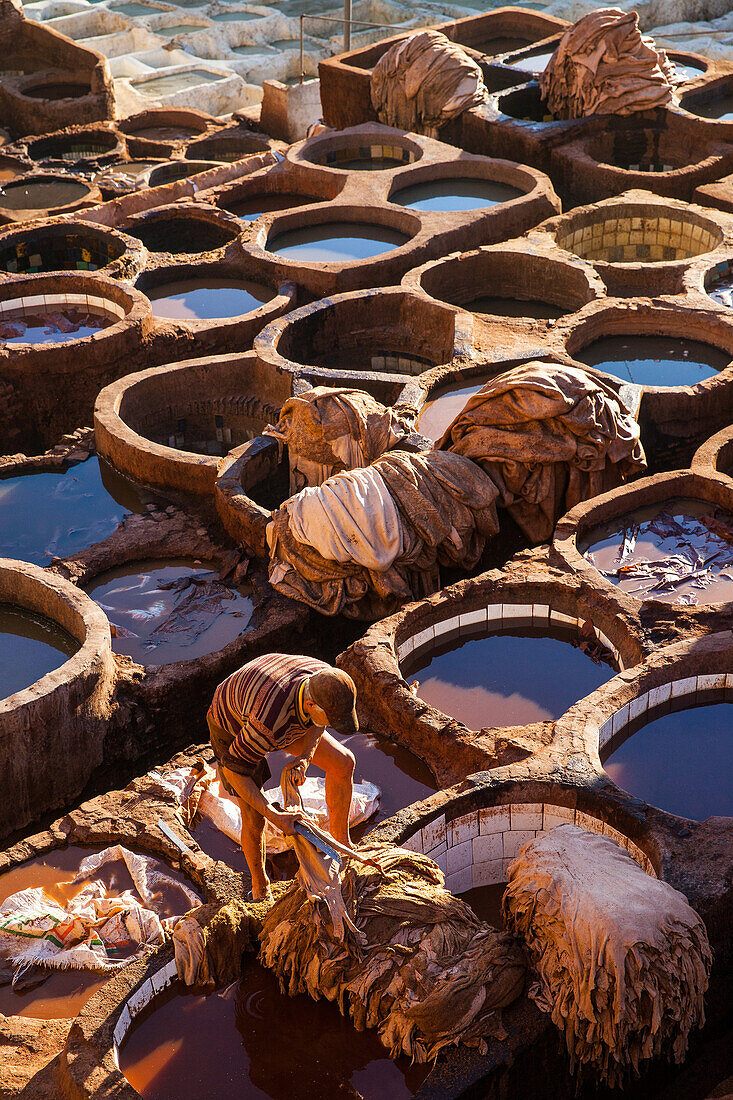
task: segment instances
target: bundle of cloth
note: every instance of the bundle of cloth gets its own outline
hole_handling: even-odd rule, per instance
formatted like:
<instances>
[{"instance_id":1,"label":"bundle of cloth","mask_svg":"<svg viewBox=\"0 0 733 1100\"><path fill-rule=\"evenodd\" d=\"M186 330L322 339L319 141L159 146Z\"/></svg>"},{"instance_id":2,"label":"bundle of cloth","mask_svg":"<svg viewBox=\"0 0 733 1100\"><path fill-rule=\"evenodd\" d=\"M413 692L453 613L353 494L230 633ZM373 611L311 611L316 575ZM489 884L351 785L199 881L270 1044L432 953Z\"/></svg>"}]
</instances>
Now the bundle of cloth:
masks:
<instances>
[{"instance_id":1,"label":"bundle of cloth","mask_svg":"<svg viewBox=\"0 0 733 1100\"><path fill-rule=\"evenodd\" d=\"M481 922L470 907L445 890L443 873L430 858L384 843L364 841L341 873L337 863L300 836L293 841L300 866L298 876L265 917L261 934L260 961L275 972L283 992L292 996L302 992L337 1003L342 1014L351 1018L357 1030L376 1028L383 1044L394 1058L403 1054L420 1063L433 1059L446 1046L461 1043L485 1049L488 1035L503 1036L500 1012L523 992L526 964L514 938ZM285 793L288 806L297 805L297 795Z\"/></svg>"},{"instance_id":2,"label":"bundle of cloth","mask_svg":"<svg viewBox=\"0 0 733 1100\"><path fill-rule=\"evenodd\" d=\"M194 767L172 768L163 773L153 772L149 776L157 788L172 793L179 805L181 821L187 828L191 826L198 815L210 822L213 826L238 844L241 836L241 812L238 804L222 788L217 771L202 760ZM381 793L377 786L367 781L354 782L348 825L353 827L368 820L377 810ZM308 776L300 790L305 811L322 827L328 828L329 819L325 796L325 781L324 777ZM288 849L287 840L269 821L265 822L265 840L267 855L275 855ZM280 787L262 792L271 804L284 802Z\"/></svg>"},{"instance_id":3,"label":"bundle of cloth","mask_svg":"<svg viewBox=\"0 0 733 1100\"><path fill-rule=\"evenodd\" d=\"M641 34L637 12L610 8L596 10L583 17L566 31L549 63L540 77L540 91L550 113L557 118L581 118L598 114L630 115L677 103L674 87L678 80L674 65L663 50L656 48L653 40Z\"/></svg>"},{"instance_id":4,"label":"bundle of cloth","mask_svg":"<svg viewBox=\"0 0 733 1100\"><path fill-rule=\"evenodd\" d=\"M493 482L471 459L449 451L414 454L396 450L384 455L367 468L337 473L320 486L302 490L275 512L267 529L270 583L279 591L326 614L376 619L393 612L402 603L428 595L440 587L439 564L471 568L477 564L488 538L499 532L495 502L499 492Z\"/></svg>"},{"instance_id":5,"label":"bundle of cloth","mask_svg":"<svg viewBox=\"0 0 733 1100\"><path fill-rule=\"evenodd\" d=\"M371 101L380 122L400 129L434 136L447 123L471 107L483 103L487 93L480 67L462 48L436 30L422 30L398 41L380 58L373 70L370 83Z\"/></svg>"},{"instance_id":6,"label":"bundle of cloth","mask_svg":"<svg viewBox=\"0 0 733 1100\"><path fill-rule=\"evenodd\" d=\"M643 1060L664 1056L680 1063L684 1058L691 1029L704 1025L704 1000L712 957L704 925L679 891L645 873L629 854L609 838L569 825L561 825L525 845L509 869L509 883L502 900L506 926L523 939L540 981L528 993L563 1033L573 1069L585 1070L613 1088L623 1084Z\"/></svg>"},{"instance_id":7,"label":"bundle of cloth","mask_svg":"<svg viewBox=\"0 0 733 1100\"><path fill-rule=\"evenodd\" d=\"M506 507L526 536L537 544L550 538L558 518L577 503L612 488L647 468L637 420L610 384L575 367L533 360L493 378L471 398L435 446L446 452L462 455L481 465L499 491L499 504Z\"/></svg>"},{"instance_id":8,"label":"bundle of cloth","mask_svg":"<svg viewBox=\"0 0 733 1100\"><path fill-rule=\"evenodd\" d=\"M377 458L403 441L413 429L413 424L379 402L369 394L357 389L317 387L289 399L283 405L277 425L269 425L262 434L272 436L288 448L291 495L306 487L320 485L336 472L369 465Z\"/></svg>"},{"instance_id":9,"label":"bundle of cloth","mask_svg":"<svg viewBox=\"0 0 733 1100\"><path fill-rule=\"evenodd\" d=\"M65 888L71 899L63 904L51 897L42 887L27 889L10 896L0 906L0 974L17 989L43 980L44 971L78 969L109 973L127 964L147 947L162 944L165 930L175 925L178 915L160 919L158 898L164 890L179 899L181 913L200 904L200 898L186 886L164 872L157 861L117 845L85 857L72 881ZM118 890L109 881L122 876L132 883L130 888Z\"/></svg>"}]
</instances>

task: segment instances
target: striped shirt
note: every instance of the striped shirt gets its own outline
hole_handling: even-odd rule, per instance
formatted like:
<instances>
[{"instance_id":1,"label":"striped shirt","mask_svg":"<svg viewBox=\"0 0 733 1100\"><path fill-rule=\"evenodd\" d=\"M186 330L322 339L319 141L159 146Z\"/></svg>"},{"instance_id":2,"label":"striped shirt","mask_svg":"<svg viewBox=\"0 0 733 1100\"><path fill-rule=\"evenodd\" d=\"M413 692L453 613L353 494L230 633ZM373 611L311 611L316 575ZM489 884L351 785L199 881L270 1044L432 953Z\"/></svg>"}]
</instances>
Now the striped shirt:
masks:
<instances>
[{"instance_id":1,"label":"striped shirt","mask_svg":"<svg viewBox=\"0 0 733 1100\"><path fill-rule=\"evenodd\" d=\"M270 752L286 747L312 729L313 724L303 708L305 685L309 676L329 666L323 662L307 657L274 653L256 658L228 677L216 688L209 713L215 722L234 739L228 751L231 756L246 764L255 764Z\"/></svg>"}]
</instances>

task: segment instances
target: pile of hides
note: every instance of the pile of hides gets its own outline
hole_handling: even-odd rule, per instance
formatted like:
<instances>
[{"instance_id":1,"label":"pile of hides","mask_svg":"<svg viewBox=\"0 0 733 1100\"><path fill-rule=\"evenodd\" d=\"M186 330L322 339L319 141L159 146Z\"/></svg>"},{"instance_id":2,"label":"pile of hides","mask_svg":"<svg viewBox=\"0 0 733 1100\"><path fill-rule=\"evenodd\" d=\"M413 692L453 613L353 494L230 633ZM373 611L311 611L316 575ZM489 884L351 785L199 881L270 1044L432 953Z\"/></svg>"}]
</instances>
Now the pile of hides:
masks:
<instances>
[{"instance_id":1,"label":"pile of hides","mask_svg":"<svg viewBox=\"0 0 733 1100\"><path fill-rule=\"evenodd\" d=\"M344 911L343 920L333 919L334 899L318 900L318 875L307 874L308 890L296 879L266 915L261 934L260 961L275 972L283 992L292 996L302 992L337 1003L343 1015L351 1018L356 1029L376 1028L382 1043L394 1058L403 1054L420 1063L433 1059L444 1047L461 1042L485 1050L487 1036L504 1037L499 1010L513 1002L524 990L525 968L522 953L512 937L481 922L469 907L445 889L443 874L429 857L385 844L363 841L358 850L361 857L378 860L381 870L351 861L339 878L336 862L323 872ZM313 848L310 863L329 861Z\"/></svg>"},{"instance_id":2,"label":"pile of hides","mask_svg":"<svg viewBox=\"0 0 733 1100\"><path fill-rule=\"evenodd\" d=\"M540 91L550 113L557 118L574 119L599 114L627 115L668 106L677 102L673 86L677 80L675 68L663 50L658 50L651 39L641 35L637 13L610 8L596 10L585 16L566 31L549 63L540 77Z\"/></svg>"},{"instance_id":3,"label":"pile of hides","mask_svg":"<svg viewBox=\"0 0 733 1100\"><path fill-rule=\"evenodd\" d=\"M283 405L278 424L266 428L262 434L271 436L288 447L291 495L306 487L320 485L333 474L345 470L367 466L384 453L398 445L413 430L413 426L368 394L357 389L316 387L300 396L289 398Z\"/></svg>"},{"instance_id":4,"label":"pile of hides","mask_svg":"<svg viewBox=\"0 0 733 1100\"><path fill-rule=\"evenodd\" d=\"M423 30L396 42L379 60L373 70L370 83L371 101L380 122L395 128L434 136L440 128L469 108L483 103L487 93L480 67L462 48L437 31Z\"/></svg>"},{"instance_id":5,"label":"pile of hides","mask_svg":"<svg viewBox=\"0 0 733 1100\"><path fill-rule=\"evenodd\" d=\"M86 857L68 888L69 892L78 884L79 890L64 907L46 893L42 887L23 890L7 898L0 906L0 972L16 989L27 984L29 971L33 973L33 984L38 984L38 970L81 969L109 973L125 965L146 947L163 943L164 933L178 918L161 919L156 912L156 895L163 889L179 891L184 910L198 905L200 900L195 893L161 870L156 860L133 853L118 845ZM126 871L134 888L117 891L105 884L103 879Z\"/></svg>"},{"instance_id":6,"label":"pile of hides","mask_svg":"<svg viewBox=\"0 0 733 1100\"><path fill-rule=\"evenodd\" d=\"M241 812L239 806L222 788L216 771L202 762L198 768L173 768L162 774L153 772L151 776L158 786L173 793L181 807L183 824L190 826L198 814L239 845L241 834ZM322 828L328 828L329 817L325 799L325 780L321 777L308 776L300 790L304 807L309 816ZM368 820L377 810L381 792L377 786L366 781L355 783L349 815L349 823L352 827ZM285 837L269 822L265 822L265 839L267 854L272 855L286 851L288 846ZM269 802L283 804L280 787L262 792Z\"/></svg>"},{"instance_id":7,"label":"pile of hides","mask_svg":"<svg viewBox=\"0 0 733 1100\"><path fill-rule=\"evenodd\" d=\"M684 1060L691 1028L704 1025L704 1000L712 957L704 925L679 891L645 873L627 852L610 839L569 825L559 826L526 845L510 867L510 877L503 901L506 926L523 938L539 977L539 986L529 992L564 1035L573 1070L585 1068L612 1088L623 1083L643 1060L665 1056L679 1063Z\"/></svg>"},{"instance_id":8,"label":"pile of hides","mask_svg":"<svg viewBox=\"0 0 733 1100\"><path fill-rule=\"evenodd\" d=\"M212 906L202 906L178 921L173 931L173 944L178 978L188 986L225 985L240 979L242 971L242 957L245 951L251 951L257 948L257 938L261 925L257 915L246 902L238 899L226 903L212 914ZM281 884L275 884L276 890Z\"/></svg>"},{"instance_id":9,"label":"pile of hides","mask_svg":"<svg viewBox=\"0 0 733 1100\"><path fill-rule=\"evenodd\" d=\"M534 361L512 369L490 380L478 393L471 397L436 446L472 459L484 469L500 491L500 504L507 508L526 536L536 544L549 539L558 518L579 502L610 489L641 472L647 467L638 423L611 385L575 367Z\"/></svg>"},{"instance_id":10,"label":"pile of hides","mask_svg":"<svg viewBox=\"0 0 733 1100\"><path fill-rule=\"evenodd\" d=\"M433 451L423 455L391 450L366 469L338 473L318 487L304 489L275 512L267 530L270 582L278 591L330 615L377 619L393 612L401 604L427 595L440 588L439 564L471 568L477 564L488 538L499 531L495 503L498 493L493 481L470 459L454 453Z\"/></svg>"}]
</instances>

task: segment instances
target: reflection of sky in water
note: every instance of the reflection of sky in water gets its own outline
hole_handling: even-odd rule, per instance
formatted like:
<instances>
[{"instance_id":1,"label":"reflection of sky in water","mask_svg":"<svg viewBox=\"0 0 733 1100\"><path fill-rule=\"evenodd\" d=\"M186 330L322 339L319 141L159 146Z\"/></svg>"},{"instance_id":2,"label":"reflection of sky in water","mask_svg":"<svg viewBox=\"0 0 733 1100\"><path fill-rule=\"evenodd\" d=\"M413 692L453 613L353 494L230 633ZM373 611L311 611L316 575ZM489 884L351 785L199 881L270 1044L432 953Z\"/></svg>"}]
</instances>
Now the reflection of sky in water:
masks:
<instances>
[{"instance_id":1,"label":"reflection of sky in water","mask_svg":"<svg viewBox=\"0 0 733 1100\"><path fill-rule=\"evenodd\" d=\"M522 633L500 634L469 640L433 657L421 670L411 671L407 681L419 680L419 697L443 712L456 718L470 729L530 723L558 718L567 708L608 680L615 673L607 664L597 664L577 647L553 637L528 630Z\"/></svg>"},{"instance_id":2,"label":"reflection of sky in water","mask_svg":"<svg viewBox=\"0 0 733 1100\"><path fill-rule=\"evenodd\" d=\"M485 383L487 379L480 379L466 386L453 388L435 394L424 406L417 424L418 431L429 439L438 440L456 417L463 409L468 399L480 390Z\"/></svg>"},{"instance_id":3,"label":"reflection of sky in water","mask_svg":"<svg viewBox=\"0 0 733 1100\"><path fill-rule=\"evenodd\" d=\"M312 226L283 233L268 241L266 246L268 251L307 262L341 262L364 259L387 251L406 242L407 236L395 230L375 225L360 225L356 223L334 224Z\"/></svg>"},{"instance_id":4,"label":"reflection of sky in water","mask_svg":"<svg viewBox=\"0 0 733 1100\"><path fill-rule=\"evenodd\" d=\"M711 815L733 816L733 704L721 703L692 708L661 716L635 732L609 756L603 767L619 787L661 809L695 820L703 820Z\"/></svg>"},{"instance_id":5,"label":"reflection of sky in water","mask_svg":"<svg viewBox=\"0 0 733 1100\"><path fill-rule=\"evenodd\" d=\"M120 476L102 460L93 457L70 467L66 472L28 474L0 480L0 556L14 557L40 565L47 564L51 556L66 557L111 535L126 514L145 511L138 487Z\"/></svg>"},{"instance_id":6,"label":"reflection of sky in water","mask_svg":"<svg viewBox=\"0 0 733 1100\"><path fill-rule=\"evenodd\" d=\"M573 355L576 359L622 380L645 386L662 386L669 387L693 385L714 375L728 365L732 356L716 347L698 341L667 337L645 336L614 336L598 340Z\"/></svg>"},{"instance_id":7,"label":"reflection of sky in water","mask_svg":"<svg viewBox=\"0 0 733 1100\"><path fill-rule=\"evenodd\" d=\"M51 671L61 666L78 648L78 643L55 624L45 619L0 603L0 699L26 688Z\"/></svg>"},{"instance_id":8,"label":"reflection of sky in water","mask_svg":"<svg viewBox=\"0 0 733 1100\"><path fill-rule=\"evenodd\" d=\"M149 289L145 292L151 301L154 315L160 317L197 320L236 317L250 312L258 308L272 297L273 293L270 289L252 282L239 282L211 279L203 283L197 279L167 283Z\"/></svg>"}]
</instances>

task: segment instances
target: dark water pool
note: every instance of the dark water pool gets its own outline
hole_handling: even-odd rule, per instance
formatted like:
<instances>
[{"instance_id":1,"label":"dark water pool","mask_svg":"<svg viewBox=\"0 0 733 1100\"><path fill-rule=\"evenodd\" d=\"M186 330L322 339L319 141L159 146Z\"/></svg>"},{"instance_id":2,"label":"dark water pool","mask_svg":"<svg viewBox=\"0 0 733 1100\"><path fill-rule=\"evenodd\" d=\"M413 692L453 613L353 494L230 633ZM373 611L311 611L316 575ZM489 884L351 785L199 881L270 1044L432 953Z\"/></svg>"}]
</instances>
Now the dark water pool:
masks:
<instances>
[{"instance_id":1,"label":"dark water pool","mask_svg":"<svg viewBox=\"0 0 733 1100\"><path fill-rule=\"evenodd\" d=\"M253 612L253 604L248 589L224 584L210 568L186 559L131 563L100 575L88 586L88 594L103 608L114 628L113 647L116 652L128 654L139 664L158 665L196 658L221 649L245 631Z\"/></svg>"},{"instance_id":2,"label":"dark water pool","mask_svg":"<svg viewBox=\"0 0 733 1100\"><path fill-rule=\"evenodd\" d=\"M46 180L36 179L27 181L21 180L6 185L0 198L0 204L3 208L15 210L51 209L68 205L84 199L89 193L89 188L83 183L70 179L53 178Z\"/></svg>"},{"instance_id":3,"label":"dark water pool","mask_svg":"<svg viewBox=\"0 0 733 1100\"><path fill-rule=\"evenodd\" d=\"M158 317L186 320L220 319L235 317L252 312L273 297L273 291L269 288L251 281L208 278L208 279L189 279L160 284L144 291L151 301L154 315Z\"/></svg>"},{"instance_id":4,"label":"dark water pool","mask_svg":"<svg viewBox=\"0 0 733 1100\"><path fill-rule=\"evenodd\" d=\"M606 372L624 381L647 386L689 386L711 377L726 367L731 360L730 354L716 347L694 340L662 336L624 336L609 337L598 340L573 355L577 360Z\"/></svg>"},{"instance_id":5,"label":"dark water pool","mask_svg":"<svg viewBox=\"0 0 733 1100\"><path fill-rule=\"evenodd\" d=\"M316 198L293 193L294 194L265 194L255 195L231 205L227 209L242 220L252 221L265 213L290 209L318 202Z\"/></svg>"},{"instance_id":6,"label":"dark water pool","mask_svg":"<svg viewBox=\"0 0 733 1100\"><path fill-rule=\"evenodd\" d=\"M51 556L66 557L109 536L128 513L142 513L145 509L143 491L114 471L103 459L93 456L84 462L71 466L64 472L32 473L0 480L0 556L17 558L39 565L47 564Z\"/></svg>"},{"instance_id":7,"label":"dark water pool","mask_svg":"<svg viewBox=\"0 0 733 1100\"><path fill-rule=\"evenodd\" d=\"M733 704L717 703L680 710L657 717L634 732L620 745L609 744L604 755L604 769L619 787L659 808L695 820L703 820L710 816L733 816Z\"/></svg>"},{"instance_id":8,"label":"dark water pool","mask_svg":"<svg viewBox=\"0 0 733 1100\"><path fill-rule=\"evenodd\" d=\"M491 206L510 201L524 194L519 189L502 183L488 180L451 178L423 182L400 190L391 195L390 201L398 205L426 211L467 211Z\"/></svg>"},{"instance_id":9,"label":"dark water pool","mask_svg":"<svg viewBox=\"0 0 733 1100\"><path fill-rule=\"evenodd\" d=\"M267 242L268 251L287 257L306 262L320 262L324 263L347 262L365 259L391 250L405 243L409 238L404 234L392 229L375 225L352 223L331 223L307 227L279 234Z\"/></svg>"},{"instance_id":10,"label":"dark water pool","mask_svg":"<svg viewBox=\"0 0 733 1100\"><path fill-rule=\"evenodd\" d=\"M691 104L685 104L685 109L691 113L699 116L719 121L728 122L733 122L733 95L729 95L709 101L705 103Z\"/></svg>"},{"instance_id":11,"label":"dark water pool","mask_svg":"<svg viewBox=\"0 0 733 1100\"><path fill-rule=\"evenodd\" d=\"M423 658L419 667L409 666L408 683L419 681L418 697L472 729L518 725L555 719L576 702L610 679L616 673L607 663L597 663L584 651L571 643L572 634L517 629L467 640L461 644L449 643L451 648L437 650Z\"/></svg>"},{"instance_id":12,"label":"dark water pool","mask_svg":"<svg viewBox=\"0 0 733 1100\"><path fill-rule=\"evenodd\" d=\"M553 304L537 300L519 299L491 296L480 296L468 302L462 303L463 307L474 313L513 317L525 317L537 319L556 319L565 315L566 311Z\"/></svg>"},{"instance_id":13,"label":"dark water pool","mask_svg":"<svg viewBox=\"0 0 733 1100\"><path fill-rule=\"evenodd\" d=\"M43 617L18 608L0 603L0 700L28 687L49 672L59 667L78 650L79 644L58 625Z\"/></svg>"},{"instance_id":14,"label":"dark water pool","mask_svg":"<svg viewBox=\"0 0 733 1100\"><path fill-rule=\"evenodd\" d=\"M130 1083L148 1100L231 1100L232 1095L253 1100L338 1100L359 1096L367 1100L403 1100L414 1095L427 1074L426 1067L411 1067L407 1058L392 1061L373 1030L357 1032L335 1005L303 995L293 998L282 995L273 973L248 959L245 975L227 989L205 996L173 987L154 1001L150 1011L135 1021L119 1054L120 1067Z\"/></svg>"}]
</instances>

